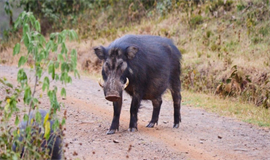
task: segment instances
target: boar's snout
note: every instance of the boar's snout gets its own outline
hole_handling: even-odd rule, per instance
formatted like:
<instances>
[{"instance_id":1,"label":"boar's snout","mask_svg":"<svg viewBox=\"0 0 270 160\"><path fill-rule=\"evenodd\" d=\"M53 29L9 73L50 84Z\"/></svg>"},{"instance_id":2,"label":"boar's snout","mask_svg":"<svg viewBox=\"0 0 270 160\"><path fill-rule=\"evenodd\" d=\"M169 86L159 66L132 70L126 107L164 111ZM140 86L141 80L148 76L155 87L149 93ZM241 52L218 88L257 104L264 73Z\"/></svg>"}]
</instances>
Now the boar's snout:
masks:
<instances>
[{"instance_id":1,"label":"boar's snout","mask_svg":"<svg viewBox=\"0 0 270 160\"><path fill-rule=\"evenodd\" d=\"M118 92L108 92L107 94L106 92L105 98L110 101L115 102L115 101L119 101L121 98Z\"/></svg>"}]
</instances>

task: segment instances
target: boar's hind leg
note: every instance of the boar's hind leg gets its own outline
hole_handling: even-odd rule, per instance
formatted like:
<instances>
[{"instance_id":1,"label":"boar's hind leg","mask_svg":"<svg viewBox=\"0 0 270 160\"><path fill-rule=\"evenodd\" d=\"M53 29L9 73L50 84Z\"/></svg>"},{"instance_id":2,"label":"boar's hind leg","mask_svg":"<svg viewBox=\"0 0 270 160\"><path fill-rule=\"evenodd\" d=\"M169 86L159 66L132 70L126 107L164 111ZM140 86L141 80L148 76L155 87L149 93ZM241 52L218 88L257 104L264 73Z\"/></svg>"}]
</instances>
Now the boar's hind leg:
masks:
<instances>
[{"instance_id":1,"label":"boar's hind leg","mask_svg":"<svg viewBox=\"0 0 270 160\"><path fill-rule=\"evenodd\" d=\"M152 128L153 128L155 124L158 124L158 120L161 106L162 102L162 100L160 96L159 98L152 100L153 108L152 118L148 125L145 127Z\"/></svg>"},{"instance_id":2,"label":"boar's hind leg","mask_svg":"<svg viewBox=\"0 0 270 160\"><path fill-rule=\"evenodd\" d=\"M136 131L137 129L137 120L138 120L137 116L139 107L141 102L141 98L140 98L137 96L133 96L131 104L130 113L130 118L129 131L132 132Z\"/></svg>"},{"instance_id":3,"label":"boar's hind leg","mask_svg":"<svg viewBox=\"0 0 270 160\"><path fill-rule=\"evenodd\" d=\"M106 133L109 134L114 134L116 130L119 130L119 122L121 110L122 104L122 99L118 100L120 101L113 102L114 112L114 114L111 126L108 132Z\"/></svg>"},{"instance_id":4,"label":"boar's hind leg","mask_svg":"<svg viewBox=\"0 0 270 160\"><path fill-rule=\"evenodd\" d=\"M173 100L174 106L174 123L173 128L178 128L179 126L180 121L181 123L181 116L180 112L181 106L181 92L180 94L181 87L180 80L178 77L173 80L175 81L172 81L171 88L171 92Z\"/></svg>"}]
</instances>

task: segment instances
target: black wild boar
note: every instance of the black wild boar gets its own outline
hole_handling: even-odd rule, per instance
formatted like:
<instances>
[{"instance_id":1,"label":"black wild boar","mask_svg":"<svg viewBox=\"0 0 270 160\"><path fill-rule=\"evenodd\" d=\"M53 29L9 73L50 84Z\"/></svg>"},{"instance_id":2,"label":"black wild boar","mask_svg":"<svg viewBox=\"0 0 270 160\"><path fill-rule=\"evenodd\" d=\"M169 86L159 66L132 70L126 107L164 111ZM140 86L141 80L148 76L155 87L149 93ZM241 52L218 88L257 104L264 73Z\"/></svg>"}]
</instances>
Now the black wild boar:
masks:
<instances>
[{"instance_id":1,"label":"black wild boar","mask_svg":"<svg viewBox=\"0 0 270 160\"><path fill-rule=\"evenodd\" d=\"M54 134L55 132L52 128L52 126L54 122L52 119L50 122L50 126L51 130L50 132L50 136L48 140L49 141L44 141L41 145L42 148L46 148L45 147L46 142L49 149L49 155L53 155L51 157L51 159L56 160L54 159L58 159L60 160L62 157L62 138L58 135ZM43 125L44 119L47 113L47 111L40 109L39 111L41 115L42 119L42 123L40 124L39 124L36 122L33 123L32 126L36 126L39 128L40 125ZM22 129L23 131L26 127L27 123L26 121L22 121L19 126L21 132L22 134ZM30 120L34 118L35 117L35 113L36 112L32 111L29 116L29 118ZM12 149L13 147L13 151L19 150L18 146L17 148L15 143L14 145L13 143ZM21 150L21 155L19 156L22 156L24 152L24 146ZM23 136L20 136L18 140L21 141L23 141ZM41 134L42 138L44 135L45 134ZM39 131L40 133L40 130Z\"/></svg>"},{"instance_id":2,"label":"black wild boar","mask_svg":"<svg viewBox=\"0 0 270 160\"><path fill-rule=\"evenodd\" d=\"M106 99L113 102L114 114L111 126L107 134L114 134L119 128L119 121L122 103L122 93L124 89L128 94L132 96L132 100L130 110L130 119L129 130L133 132L133 131L137 130L137 115L141 100L151 100L153 105L152 119L146 127L152 128L158 121L160 109L162 102L162 95L167 88L169 88L173 97L174 107L174 128L178 128L181 121L180 109L181 107L181 93L180 95L181 85L180 80L181 66L180 62L181 58L181 54L177 48L170 39L157 36L143 35L127 35L113 41L108 47L99 46L94 48L95 53L99 59L103 60L102 75L104 83L100 83L104 90L104 94Z\"/></svg>"}]
</instances>

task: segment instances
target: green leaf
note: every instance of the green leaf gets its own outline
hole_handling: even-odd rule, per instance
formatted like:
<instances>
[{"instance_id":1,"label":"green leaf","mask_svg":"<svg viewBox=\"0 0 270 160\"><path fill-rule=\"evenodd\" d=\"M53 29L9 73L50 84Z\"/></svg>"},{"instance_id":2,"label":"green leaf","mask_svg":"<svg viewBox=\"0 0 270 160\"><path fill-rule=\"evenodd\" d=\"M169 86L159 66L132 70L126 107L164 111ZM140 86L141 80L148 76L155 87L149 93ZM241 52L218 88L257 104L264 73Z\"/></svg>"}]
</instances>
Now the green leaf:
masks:
<instances>
[{"instance_id":1,"label":"green leaf","mask_svg":"<svg viewBox=\"0 0 270 160\"><path fill-rule=\"evenodd\" d=\"M32 98L31 93L31 89L28 85L24 91L24 98L23 99L25 104L29 105Z\"/></svg>"},{"instance_id":2,"label":"green leaf","mask_svg":"<svg viewBox=\"0 0 270 160\"><path fill-rule=\"evenodd\" d=\"M38 99L37 98L33 98L33 104L38 104Z\"/></svg>"},{"instance_id":3,"label":"green leaf","mask_svg":"<svg viewBox=\"0 0 270 160\"><path fill-rule=\"evenodd\" d=\"M60 35L58 35L58 44L61 44L63 41L63 37L60 33Z\"/></svg>"},{"instance_id":4,"label":"green leaf","mask_svg":"<svg viewBox=\"0 0 270 160\"><path fill-rule=\"evenodd\" d=\"M21 13L15 22L14 27L16 30L21 23L22 19L21 17L22 13Z\"/></svg>"},{"instance_id":5,"label":"green leaf","mask_svg":"<svg viewBox=\"0 0 270 160\"><path fill-rule=\"evenodd\" d=\"M56 69L59 68L59 62L56 61L55 63L55 67Z\"/></svg>"},{"instance_id":6,"label":"green leaf","mask_svg":"<svg viewBox=\"0 0 270 160\"><path fill-rule=\"evenodd\" d=\"M19 123L19 120L18 115L16 115L15 123L16 127Z\"/></svg>"},{"instance_id":7,"label":"green leaf","mask_svg":"<svg viewBox=\"0 0 270 160\"><path fill-rule=\"evenodd\" d=\"M29 117L28 114L24 114L23 119L23 121L28 121Z\"/></svg>"},{"instance_id":8,"label":"green leaf","mask_svg":"<svg viewBox=\"0 0 270 160\"><path fill-rule=\"evenodd\" d=\"M55 80L58 81L59 79L59 75L57 73L55 76Z\"/></svg>"},{"instance_id":9,"label":"green leaf","mask_svg":"<svg viewBox=\"0 0 270 160\"><path fill-rule=\"evenodd\" d=\"M46 50L49 52L53 46L53 41L51 39L46 45Z\"/></svg>"},{"instance_id":10,"label":"green leaf","mask_svg":"<svg viewBox=\"0 0 270 160\"><path fill-rule=\"evenodd\" d=\"M27 23L25 23L23 27L23 36L25 36L30 30L29 24Z\"/></svg>"},{"instance_id":11,"label":"green leaf","mask_svg":"<svg viewBox=\"0 0 270 160\"><path fill-rule=\"evenodd\" d=\"M53 124L52 128L54 129L52 130L57 130L59 127L59 121L60 120L56 119Z\"/></svg>"},{"instance_id":12,"label":"green leaf","mask_svg":"<svg viewBox=\"0 0 270 160\"><path fill-rule=\"evenodd\" d=\"M61 72L69 72L69 65L65 62L64 61L61 65Z\"/></svg>"},{"instance_id":13,"label":"green leaf","mask_svg":"<svg viewBox=\"0 0 270 160\"><path fill-rule=\"evenodd\" d=\"M66 121L65 118L63 118L61 124L64 125L65 125Z\"/></svg>"},{"instance_id":14,"label":"green leaf","mask_svg":"<svg viewBox=\"0 0 270 160\"><path fill-rule=\"evenodd\" d=\"M65 88L62 88L61 91L61 96L65 98L66 96L66 92Z\"/></svg>"},{"instance_id":15,"label":"green leaf","mask_svg":"<svg viewBox=\"0 0 270 160\"><path fill-rule=\"evenodd\" d=\"M53 81L55 78L55 66L53 62L52 62L49 64L48 73L51 74Z\"/></svg>"},{"instance_id":16,"label":"green leaf","mask_svg":"<svg viewBox=\"0 0 270 160\"><path fill-rule=\"evenodd\" d=\"M63 55L62 54L58 54L57 57L58 57L58 61L63 62L64 60Z\"/></svg>"},{"instance_id":17,"label":"green leaf","mask_svg":"<svg viewBox=\"0 0 270 160\"><path fill-rule=\"evenodd\" d=\"M41 124L42 117L40 112L36 112L36 113L35 117L38 124Z\"/></svg>"},{"instance_id":18,"label":"green leaf","mask_svg":"<svg viewBox=\"0 0 270 160\"><path fill-rule=\"evenodd\" d=\"M7 82L6 85L7 86L11 88L13 88L13 85L12 84Z\"/></svg>"},{"instance_id":19,"label":"green leaf","mask_svg":"<svg viewBox=\"0 0 270 160\"><path fill-rule=\"evenodd\" d=\"M35 28L39 33L41 31L40 24L38 20L36 20L35 23Z\"/></svg>"},{"instance_id":20,"label":"green leaf","mask_svg":"<svg viewBox=\"0 0 270 160\"><path fill-rule=\"evenodd\" d=\"M26 83L27 85L28 80L27 82L27 76L24 70L25 69L20 69L17 74L17 80L22 86L23 88Z\"/></svg>"},{"instance_id":21,"label":"green leaf","mask_svg":"<svg viewBox=\"0 0 270 160\"><path fill-rule=\"evenodd\" d=\"M23 36L23 41L25 45L28 49L30 48L29 44L31 39L30 38L29 34L28 33L24 35Z\"/></svg>"},{"instance_id":22,"label":"green leaf","mask_svg":"<svg viewBox=\"0 0 270 160\"><path fill-rule=\"evenodd\" d=\"M73 69L76 68L77 64L77 51L74 49L72 49L71 54L71 59L73 67Z\"/></svg>"},{"instance_id":23,"label":"green leaf","mask_svg":"<svg viewBox=\"0 0 270 160\"><path fill-rule=\"evenodd\" d=\"M67 78L67 81L65 82L70 83L72 82L72 79L69 75Z\"/></svg>"},{"instance_id":24,"label":"green leaf","mask_svg":"<svg viewBox=\"0 0 270 160\"><path fill-rule=\"evenodd\" d=\"M48 91L50 83L49 81L49 78L46 76L44 79L42 88L43 92L46 88Z\"/></svg>"},{"instance_id":25,"label":"green leaf","mask_svg":"<svg viewBox=\"0 0 270 160\"><path fill-rule=\"evenodd\" d=\"M36 19L33 14L30 14L29 19L32 26L35 26L35 29L37 27L35 25L37 24L35 24L36 20ZM37 30L38 29L36 29L36 30Z\"/></svg>"},{"instance_id":26,"label":"green leaf","mask_svg":"<svg viewBox=\"0 0 270 160\"><path fill-rule=\"evenodd\" d=\"M27 58L23 56L21 56L18 63L18 67L19 67L23 65L27 62Z\"/></svg>"},{"instance_id":27,"label":"green leaf","mask_svg":"<svg viewBox=\"0 0 270 160\"><path fill-rule=\"evenodd\" d=\"M38 78L41 78L43 70L41 66L40 68L40 64L36 64L36 76L38 76Z\"/></svg>"},{"instance_id":28,"label":"green leaf","mask_svg":"<svg viewBox=\"0 0 270 160\"><path fill-rule=\"evenodd\" d=\"M14 48L13 51L13 56L19 53L20 51L20 45L21 44L17 43Z\"/></svg>"},{"instance_id":29,"label":"green leaf","mask_svg":"<svg viewBox=\"0 0 270 160\"><path fill-rule=\"evenodd\" d=\"M62 46L61 53L62 54L67 54L68 51L65 43L62 43L61 48Z\"/></svg>"}]
</instances>

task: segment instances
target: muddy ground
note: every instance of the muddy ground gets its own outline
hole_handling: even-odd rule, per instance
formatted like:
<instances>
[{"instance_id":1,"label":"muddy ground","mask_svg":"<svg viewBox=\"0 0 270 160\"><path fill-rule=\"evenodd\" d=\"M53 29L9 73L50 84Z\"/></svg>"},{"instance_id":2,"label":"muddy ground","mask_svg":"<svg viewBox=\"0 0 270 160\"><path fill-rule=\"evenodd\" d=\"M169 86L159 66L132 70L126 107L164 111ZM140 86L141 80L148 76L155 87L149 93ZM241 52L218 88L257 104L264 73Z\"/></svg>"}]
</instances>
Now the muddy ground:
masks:
<instances>
[{"instance_id":1,"label":"muddy ground","mask_svg":"<svg viewBox=\"0 0 270 160\"><path fill-rule=\"evenodd\" d=\"M66 159L148 159L191 159L198 160L203 159L207 160L216 159L239 159L270 160L270 136L269 129L259 128L250 124L244 123L232 118L218 116L217 114L209 113L202 109L195 108L188 106L182 106L182 122L179 129L172 128L173 124L173 105L171 100L167 99L163 100L158 126L151 129L145 127L150 120L152 112L152 106L150 101L143 101L139 112L138 131L133 133L128 131L129 117L129 110L131 99L126 93L124 96L124 101L121 114L119 132L113 135L105 135L111 123L113 112L113 108L111 102L106 101L103 95L103 92L96 81L83 75L80 79L73 79L73 83L66 86L67 94L67 98L59 100L65 103L65 108L62 108L62 112L66 109L68 113L64 143L69 145L64 148ZM18 68L14 67L0 65L0 77L5 77L11 81L16 81ZM49 101L44 98L41 102L46 109L49 105ZM184 101L186 95L182 95ZM62 84L55 84L59 86Z\"/></svg>"}]
</instances>

